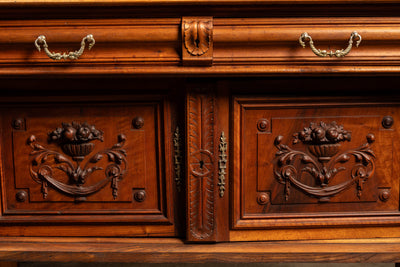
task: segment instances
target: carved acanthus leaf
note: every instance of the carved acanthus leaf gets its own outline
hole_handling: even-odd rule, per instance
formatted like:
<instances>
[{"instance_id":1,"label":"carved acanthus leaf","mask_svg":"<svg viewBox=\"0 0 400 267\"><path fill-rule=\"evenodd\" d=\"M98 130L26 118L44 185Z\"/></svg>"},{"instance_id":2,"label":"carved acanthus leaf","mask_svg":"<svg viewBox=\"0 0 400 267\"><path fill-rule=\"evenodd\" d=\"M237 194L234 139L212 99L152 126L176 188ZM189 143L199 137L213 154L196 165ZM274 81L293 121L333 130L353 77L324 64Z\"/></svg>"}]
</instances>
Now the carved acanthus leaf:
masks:
<instances>
[{"instance_id":1,"label":"carved acanthus leaf","mask_svg":"<svg viewBox=\"0 0 400 267\"><path fill-rule=\"evenodd\" d=\"M204 54L209 50L211 41L212 27L212 22L207 20L205 21L197 19L194 19L189 21L184 21L183 30L184 28L184 44L186 49L188 53L194 56L200 56Z\"/></svg>"}]
</instances>

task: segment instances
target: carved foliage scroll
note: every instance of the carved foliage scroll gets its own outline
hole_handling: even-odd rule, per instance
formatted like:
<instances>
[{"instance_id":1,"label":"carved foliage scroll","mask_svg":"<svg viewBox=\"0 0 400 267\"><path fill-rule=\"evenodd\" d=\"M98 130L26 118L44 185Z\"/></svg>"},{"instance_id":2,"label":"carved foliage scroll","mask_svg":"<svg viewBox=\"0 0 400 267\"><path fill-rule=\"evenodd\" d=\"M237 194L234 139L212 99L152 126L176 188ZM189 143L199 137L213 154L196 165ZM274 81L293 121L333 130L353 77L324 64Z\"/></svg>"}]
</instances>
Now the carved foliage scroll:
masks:
<instances>
[{"instance_id":1,"label":"carved foliage scroll","mask_svg":"<svg viewBox=\"0 0 400 267\"><path fill-rule=\"evenodd\" d=\"M85 201L86 197L99 191L109 183L111 182L112 195L115 200L118 196L118 184L126 174L127 161L126 160L127 153L123 148L126 138L122 133L118 137L118 142L109 149L97 152L82 164L86 157L94 150L95 144L91 142L96 140L103 141L103 132L95 128L95 126L84 123L73 122L71 123L62 123L62 127L58 128L49 134L49 142L56 142L62 149L65 154L50 150L38 143L34 135L30 136L28 143L32 148L32 152L29 154L33 157L30 167L30 173L32 178L42 186L43 199L47 198L49 186L66 195L74 197L76 201ZM87 181L93 172L103 171L105 178L93 185L89 186L84 186ZM55 170L59 170L64 173L68 178L68 183L61 182L59 178L54 175ZM102 160L108 162L105 168L94 165Z\"/></svg>"},{"instance_id":2,"label":"carved foliage scroll","mask_svg":"<svg viewBox=\"0 0 400 267\"><path fill-rule=\"evenodd\" d=\"M321 202L328 201L332 197L347 189L354 184L356 184L358 198L362 196L363 184L373 175L375 168L375 155L371 148L371 144L374 142L375 138L373 134L366 135L367 142L359 147L339 154L340 146L340 142L351 141L351 133L343 129L343 126L339 125L334 122L327 124L321 121L319 124L312 123L301 131L294 134L293 144L301 142L306 144L309 152L298 151L282 143L283 136L277 136L275 139L275 145L277 149L274 165L274 173L277 180L285 186L285 200L289 199L292 186L312 197L318 198ZM349 179L342 183L335 185L330 185L331 182L338 173L346 170L343 164L350 161L353 157L355 162L349 173ZM306 173L314 178L315 182L318 186L312 186L302 183L302 177Z\"/></svg>"},{"instance_id":3,"label":"carved foliage scroll","mask_svg":"<svg viewBox=\"0 0 400 267\"><path fill-rule=\"evenodd\" d=\"M215 165L214 158L215 153L214 148L214 108L215 100L212 91L204 91L202 92L190 92L188 98L188 112L187 116L188 122L188 163L189 167L188 174L188 218L189 238L200 240L209 240L213 237L214 227L214 169Z\"/></svg>"},{"instance_id":4,"label":"carved foliage scroll","mask_svg":"<svg viewBox=\"0 0 400 267\"><path fill-rule=\"evenodd\" d=\"M184 17L182 20L182 58L184 64L195 65L209 65L212 63L213 49L213 21L212 17Z\"/></svg>"}]
</instances>

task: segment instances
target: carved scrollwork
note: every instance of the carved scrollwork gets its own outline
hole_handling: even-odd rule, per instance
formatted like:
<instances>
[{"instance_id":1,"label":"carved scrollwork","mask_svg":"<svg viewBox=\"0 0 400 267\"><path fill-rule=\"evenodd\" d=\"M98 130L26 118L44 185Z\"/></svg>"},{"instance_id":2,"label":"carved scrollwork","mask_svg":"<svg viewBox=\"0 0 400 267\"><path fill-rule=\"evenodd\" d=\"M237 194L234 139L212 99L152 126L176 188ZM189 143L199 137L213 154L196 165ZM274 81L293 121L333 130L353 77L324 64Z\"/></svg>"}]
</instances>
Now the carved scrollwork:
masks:
<instances>
[{"instance_id":1,"label":"carved scrollwork","mask_svg":"<svg viewBox=\"0 0 400 267\"><path fill-rule=\"evenodd\" d=\"M33 158L30 168L30 175L36 182L42 185L42 192L44 200L48 194L48 185L63 193L76 198L76 200L83 201L86 197L99 191L111 181L112 195L115 200L118 196L118 183L126 174L127 161L126 160L126 152L123 148L126 138L122 133L118 137L118 142L110 148L96 153L86 161L85 166L80 166L85 157L93 151L95 145L90 141L97 140L103 141L103 132L98 130L93 126L86 123L80 124L76 122L70 123L63 123L61 127L48 134L50 142L57 142L62 148L65 154L71 157L72 161L67 157L61 153L47 149L38 143L34 135L30 136L28 143L33 149L30 154ZM93 185L89 186L83 186L91 175L91 174L104 168L93 165L106 158L106 157L108 164L104 169L105 178ZM65 173L69 179L69 183L64 183L60 181L54 175L55 170L59 170Z\"/></svg>"},{"instance_id":2,"label":"carved scrollwork","mask_svg":"<svg viewBox=\"0 0 400 267\"><path fill-rule=\"evenodd\" d=\"M285 199L289 200L291 184L305 193L322 201L328 201L332 197L356 183L357 189L357 195L360 199L362 192L364 183L373 175L375 168L375 156L370 146L375 140L374 134L369 134L366 136L367 142L356 149L352 149L338 155L340 146L339 142L350 141L351 137L350 132L346 131L334 122L327 124L322 122L319 124L312 123L309 127L295 134L293 142L295 144L301 141L306 144L310 153L295 150L286 145L282 144L283 136L279 136L275 138L275 145L278 150L275 155L274 168L274 174L280 184L285 185ZM333 186L329 186L330 182L338 173L347 170L344 166L339 165L347 162L354 157L355 163L349 173L350 179L347 181ZM315 179L317 186L310 186L301 182L304 173L307 173Z\"/></svg>"},{"instance_id":3,"label":"carved scrollwork","mask_svg":"<svg viewBox=\"0 0 400 267\"><path fill-rule=\"evenodd\" d=\"M184 45L189 54L196 56L200 56L204 54L209 50L211 44L212 36L211 38L212 30L212 21L208 20L194 19L189 20L185 20L183 23L184 37Z\"/></svg>"}]
</instances>

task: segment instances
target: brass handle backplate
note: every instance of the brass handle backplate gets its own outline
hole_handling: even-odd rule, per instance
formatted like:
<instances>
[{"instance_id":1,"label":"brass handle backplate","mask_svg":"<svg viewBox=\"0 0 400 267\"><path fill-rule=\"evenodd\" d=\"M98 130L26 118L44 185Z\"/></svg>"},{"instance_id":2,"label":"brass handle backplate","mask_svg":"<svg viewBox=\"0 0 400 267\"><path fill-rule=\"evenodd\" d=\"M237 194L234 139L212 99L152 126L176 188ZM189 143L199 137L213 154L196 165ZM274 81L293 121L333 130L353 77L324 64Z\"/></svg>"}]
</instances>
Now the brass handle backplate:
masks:
<instances>
[{"instance_id":1,"label":"brass handle backplate","mask_svg":"<svg viewBox=\"0 0 400 267\"><path fill-rule=\"evenodd\" d=\"M334 50L329 51L317 49L314 45L313 41L310 35L306 32L302 33L299 39L299 43L304 49L306 45L305 42L308 40L312 51L318 56L323 57L329 56L330 57L336 56L337 57L343 57L347 55L351 50L353 45L353 41L356 40L356 47L358 47L361 42L362 38L361 37L358 33L354 31L351 34L347 48L339 50L333 51Z\"/></svg>"},{"instance_id":2,"label":"brass handle backplate","mask_svg":"<svg viewBox=\"0 0 400 267\"><path fill-rule=\"evenodd\" d=\"M94 36L90 34L88 35L82 39L80 49L76 51L67 53L58 53L50 52L47 45L46 38L44 35L40 35L35 41L34 43L38 51L42 51L40 46L42 45L44 50L48 57L54 60L68 59L75 60L79 58L83 53L85 48L85 44L87 41L89 50L94 46L95 42Z\"/></svg>"}]
</instances>

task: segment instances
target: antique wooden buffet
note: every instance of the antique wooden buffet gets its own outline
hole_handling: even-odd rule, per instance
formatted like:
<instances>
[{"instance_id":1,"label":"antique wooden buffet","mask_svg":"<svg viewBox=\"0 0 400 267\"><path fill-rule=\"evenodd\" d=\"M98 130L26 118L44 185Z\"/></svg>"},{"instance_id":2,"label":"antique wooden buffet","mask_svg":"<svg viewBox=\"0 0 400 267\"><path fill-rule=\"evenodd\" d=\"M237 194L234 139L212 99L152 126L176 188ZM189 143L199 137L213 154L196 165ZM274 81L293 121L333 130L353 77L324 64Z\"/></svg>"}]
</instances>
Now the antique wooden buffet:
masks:
<instances>
[{"instance_id":1,"label":"antique wooden buffet","mask_svg":"<svg viewBox=\"0 0 400 267\"><path fill-rule=\"evenodd\" d=\"M4 261L215 262L321 261L342 262L400 262L400 196L399 187L400 155L400 2L392 0L71 0L0 0L0 166L1 184L0 259Z\"/></svg>"}]
</instances>

